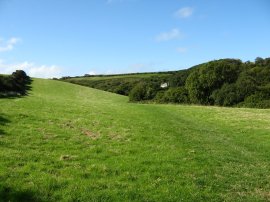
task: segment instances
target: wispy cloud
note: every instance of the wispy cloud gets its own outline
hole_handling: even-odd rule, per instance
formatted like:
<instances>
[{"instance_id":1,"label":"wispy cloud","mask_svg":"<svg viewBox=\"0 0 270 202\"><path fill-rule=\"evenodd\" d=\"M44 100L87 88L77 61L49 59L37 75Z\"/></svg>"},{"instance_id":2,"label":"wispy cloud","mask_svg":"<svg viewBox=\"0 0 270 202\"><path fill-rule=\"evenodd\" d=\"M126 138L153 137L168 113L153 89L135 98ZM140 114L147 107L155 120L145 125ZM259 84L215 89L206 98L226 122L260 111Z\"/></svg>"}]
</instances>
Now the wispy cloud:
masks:
<instances>
[{"instance_id":1,"label":"wispy cloud","mask_svg":"<svg viewBox=\"0 0 270 202\"><path fill-rule=\"evenodd\" d=\"M155 37L156 41L160 42L163 41L167 41L175 39L178 39L183 37L183 33L182 32L181 33L179 29L175 28L171 30L170 31L161 33L157 36L156 35L156 39Z\"/></svg>"},{"instance_id":2,"label":"wispy cloud","mask_svg":"<svg viewBox=\"0 0 270 202\"><path fill-rule=\"evenodd\" d=\"M8 64L6 63L2 60L0 60L0 73L5 74L10 74L16 70L24 70L28 75L32 77L43 78L47 78L60 77L61 72L62 72L60 67L55 65L49 65L51 66L45 65L37 65L33 63L27 61L20 63Z\"/></svg>"},{"instance_id":3,"label":"wispy cloud","mask_svg":"<svg viewBox=\"0 0 270 202\"><path fill-rule=\"evenodd\" d=\"M187 18L191 17L194 11L195 10L191 7L184 7L180 9L174 13L174 16L178 18Z\"/></svg>"},{"instance_id":4,"label":"wispy cloud","mask_svg":"<svg viewBox=\"0 0 270 202\"><path fill-rule=\"evenodd\" d=\"M20 41L20 39L15 37L14 37L10 38L11 39L4 41L6 40L0 39L0 52L4 52L13 50L14 46Z\"/></svg>"},{"instance_id":5,"label":"wispy cloud","mask_svg":"<svg viewBox=\"0 0 270 202\"><path fill-rule=\"evenodd\" d=\"M55 65L48 66L44 65L40 66L32 66L28 71L30 76L34 77L43 78L48 78L59 77L61 72L61 68Z\"/></svg>"},{"instance_id":6,"label":"wispy cloud","mask_svg":"<svg viewBox=\"0 0 270 202\"><path fill-rule=\"evenodd\" d=\"M187 48L183 47L179 47L175 49L177 50L176 51L182 54L187 52Z\"/></svg>"}]
</instances>

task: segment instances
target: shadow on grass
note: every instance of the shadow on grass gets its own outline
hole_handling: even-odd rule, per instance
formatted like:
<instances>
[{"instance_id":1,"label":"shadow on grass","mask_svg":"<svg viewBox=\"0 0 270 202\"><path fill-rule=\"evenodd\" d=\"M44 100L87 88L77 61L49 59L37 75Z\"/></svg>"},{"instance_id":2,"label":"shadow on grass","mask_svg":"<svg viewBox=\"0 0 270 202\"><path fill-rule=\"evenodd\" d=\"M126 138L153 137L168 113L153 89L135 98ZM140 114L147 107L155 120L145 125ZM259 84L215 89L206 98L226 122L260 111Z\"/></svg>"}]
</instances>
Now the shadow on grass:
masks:
<instances>
[{"instance_id":1,"label":"shadow on grass","mask_svg":"<svg viewBox=\"0 0 270 202\"><path fill-rule=\"evenodd\" d=\"M9 120L5 118L0 114L0 126L3 126L10 122ZM0 136L5 134L5 133L0 127Z\"/></svg>"},{"instance_id":2,"label":"shadow on grass","mask_svg":"<svg viewBox=\"0 0 270 202\"><path fill-rule=\"evenodd\" d=\"M42 201L36 197L38 196L32 191L30 190L13 190L9 187L1 187L0 185L0 202L12 201L13 202L25 202Z\"/></svg>"}]
</instances>

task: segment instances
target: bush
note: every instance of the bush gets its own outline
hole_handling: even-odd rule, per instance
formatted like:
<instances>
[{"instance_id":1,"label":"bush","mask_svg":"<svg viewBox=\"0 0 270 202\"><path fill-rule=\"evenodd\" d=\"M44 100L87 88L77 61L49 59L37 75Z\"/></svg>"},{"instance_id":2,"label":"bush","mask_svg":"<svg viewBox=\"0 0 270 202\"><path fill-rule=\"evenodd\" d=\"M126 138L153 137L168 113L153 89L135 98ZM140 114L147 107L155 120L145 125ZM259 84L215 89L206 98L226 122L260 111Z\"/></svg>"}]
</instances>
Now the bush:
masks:
<instances>
[{"instance_id":1,"label":"bush","mask_svg":"<svg viewBox=\"0 0 270 202\"><path fill-rule=\"evenodd\" d=\"M158 91L154 99L155 102L160 103L164 103L165 101L164 100L164 96L165 92L163 89L162 91Z\"/></svg>"},{"instance_id":2,"label":"bush","mask_svg":"<svg viewBox=\"0 0 270 202\"><path fill-rule=\"evenodd\" d=\"M266 97L264 93L262 92L256 92L256 93L246 98L243 104L245 107L258 108L270 108L270 99Z\"/></svg>"},{"instance_id":3,"label":"bush","mask_svg":"<svg viewBox=\"0 0 270 202\"><path fill-rule=\"evenodd\" d=\"M159 85L156 83L155 82L153 83L140 82L133 88L132 89L129 94L129 100L132 101L138 101L149 100L153 99L156 95L159 89Z\"/></svg>"},{"instance_id":4,"label":"bush","mask_svg":"<svg viewBox=\"0 0 270 202\"><path fill-rule=\"evenodd\" d=\"M232 106L238 103L239 102L239 98L237 86L234 84L227 84L227 83L223 85L221 89L215 90L211 96L211 97L214 101L215 106L216 105L223 106Z\"/></svg>"},{"instance_id":5,"label":"bush","mask_svg":"<svg viewBox=\"0 0 270 202\"><path fill-rule=\"evenodd\" d=\"M132 101L141 101L146 99L146 84L142 83L137 84L130 92L129 95L129 100Z\"/></svg>"},{"instance_id":6,"label":"bush","mask_svg":"<svg viewBox=\"0 0 270 202\"><path fill-rule=\"evenodd\" d=\"M115 93L123 95L128 95L132 88L132 84L130 83L121 83L121 84L114 88L113 91Z\"/></svg>"},{"instance_id":7,"label":"bush","mask_svg":"<svg viewBox=\"0 0 270 202\"><path fill-rule=\"evenodd\" d=\"M171 88L167 90L164 94L163 99L164 102L175 103L189 103L188 93L186 89L183 87L179 87L177 88Z\"/></svg>"},{"instance_id":8,"label":"bush","mask_svg":"<svg viewBox=\"0 0 270 202\"><path fill-rule=\"evenodd\" d=\"M13 90L22 94L25 94L28 89L28 85L30 82L30 77L26 75L26 73L22 70L15 70L17 71L13 72L11 76L13 84L13 88L14 88Z\"/></svg>"},{"instance_id":9,"label":"bush","mask_svg":"<svg viewBox=\"0 0 270 202\"><path fill-rule=\"evenodd\" d=\"M27 91L30 88L29 85L31 81L30 77L28 77L24 71L20 70L15 70L17 71L13 72L11 76L0 76L0 92L2 96L2 97L8 95L16 95L18 94L25 95Z\"/></svg>"}]
</instances>

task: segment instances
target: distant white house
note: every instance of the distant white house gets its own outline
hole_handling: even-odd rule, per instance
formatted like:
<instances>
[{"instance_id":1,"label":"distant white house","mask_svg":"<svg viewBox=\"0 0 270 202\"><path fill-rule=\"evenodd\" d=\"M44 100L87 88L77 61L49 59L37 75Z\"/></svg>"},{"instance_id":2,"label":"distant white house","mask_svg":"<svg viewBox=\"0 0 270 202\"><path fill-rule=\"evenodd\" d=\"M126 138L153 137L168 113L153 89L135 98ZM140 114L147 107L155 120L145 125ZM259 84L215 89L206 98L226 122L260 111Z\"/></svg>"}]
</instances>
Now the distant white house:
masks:
<instances>
[{"instance_id":1,"label":"distant white house","mask_svg":"<svg viewBox=\"0 0 270 202\"><path fill-rule=\"evenodd\" d=\"M163 83L159 86L162 88L165 88L169 87L169 83L167 82Z\"/></svg>"}]
</instances>

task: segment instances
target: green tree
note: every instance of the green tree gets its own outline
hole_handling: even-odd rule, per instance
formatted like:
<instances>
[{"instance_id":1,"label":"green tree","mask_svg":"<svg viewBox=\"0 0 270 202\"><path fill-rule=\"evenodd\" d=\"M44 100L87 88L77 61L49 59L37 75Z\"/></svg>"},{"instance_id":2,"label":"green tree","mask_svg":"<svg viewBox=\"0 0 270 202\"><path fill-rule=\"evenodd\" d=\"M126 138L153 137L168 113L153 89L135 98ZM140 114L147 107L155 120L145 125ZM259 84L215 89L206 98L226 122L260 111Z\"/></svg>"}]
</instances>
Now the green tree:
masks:
<instances>
[{"instance_id":1,"label":"green tree","mask_svg":"<svg viewBox=\"0 0 270 202\"><path fill-rule=\"evenodd\" d=\"M225 83L232 83L236 81L241 70L242 63L240 60L226 59L214 61L200 65L189 75L186 81L186 88L189 94L190 100L192 103L203 104L214 104L214 101L211 96L213 92L221 87Z\"/></svg>"},{"instance_id":2,"label":"green tree","mask_svg":"<svg viewBox=\"0 0 270 202\"><path fill-rule=\"evenodd\" d=\"M215 90L211 96L214 101L215 105L224 106L232 106L238 103L239 102L239 98L238 91L237 87L235 83L231 84L225 83L222 87L221 89Z\"/></svg>"},{"instance_id":3,"label":"green tree","mask_svg":"<svg viewBox=\"0 0 270 202\"><path fill-rule=\"evenodd\" d=\"M129 96L129 100L132 101L141 101L146 99L146 87L147 87L145 83L140 83L138 84L130 91Z\"/></svg>"},{"instance_id":4,"label":"green tree","mask_svg":"<svg viewBox=\"0 0 270 202\"><path fill-rule=\"evenodd\" d=\"M262 66L264 63L264 59L260 57L257 57L255 60L255 65Z\"/></svg>"},{"instance_id":5,"label":"green tree","mask_svg":"<svg viewBox=\"0 0 270 202\"><path fill-rule=\"evenodd\" d=\"M164 94L163 99L164 102L177 103L189 103L188 92L185 88L186 87L177 87L175 88L171 88L167 90Z\"/></svg>"}]
</instances>

